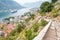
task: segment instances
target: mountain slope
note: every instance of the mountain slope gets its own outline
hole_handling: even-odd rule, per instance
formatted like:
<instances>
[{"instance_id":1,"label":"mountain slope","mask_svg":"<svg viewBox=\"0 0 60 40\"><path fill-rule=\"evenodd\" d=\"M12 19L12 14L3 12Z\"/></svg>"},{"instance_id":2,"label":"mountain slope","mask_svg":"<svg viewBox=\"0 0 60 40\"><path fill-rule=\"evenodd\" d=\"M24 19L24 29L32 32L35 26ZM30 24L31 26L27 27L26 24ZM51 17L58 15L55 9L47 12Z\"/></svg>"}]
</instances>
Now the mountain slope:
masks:
<instances>
[{"instance_id":1,"label":"mountain slope","mask_svg":"<svg viewBox=\"0 0 60 40\"><path fill-rule=\"evenodd\" d=\"M11 0L0 0L0 10L5 9L19 9L24 8L16 2Z\"/></svg>"},{"instance_id":2,"label":"mountain slope","mask_svg":"<svg viewBox=\"0 0 60 40\"><path fill-rule=\"evenodd\" d=\"M39 1L39 2L27 3L22 6L26 7L39 7L40 6L42 2Z\"/></svg>"},{"instance_id":3,"label":"mountain slope","mask_svg":"<svg viewBox=\"0 0 60 40\"><path fill-rule=\"evenodd\" d=\"M43 1L41 0L39 1L30 3L26 3L22 6L27 7L34 7L32 8L36 7L40 7L41 4L46 1L51 2L51 0L47 0Z\"/></svg>"}]
</instances>

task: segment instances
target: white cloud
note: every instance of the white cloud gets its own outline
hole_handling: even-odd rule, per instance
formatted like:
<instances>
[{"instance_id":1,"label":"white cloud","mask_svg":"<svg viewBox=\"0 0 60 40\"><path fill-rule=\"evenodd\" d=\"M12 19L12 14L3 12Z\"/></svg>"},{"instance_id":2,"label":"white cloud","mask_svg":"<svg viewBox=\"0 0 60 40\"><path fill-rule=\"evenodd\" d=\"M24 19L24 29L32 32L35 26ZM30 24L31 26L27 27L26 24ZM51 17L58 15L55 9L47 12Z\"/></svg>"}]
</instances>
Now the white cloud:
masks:
<instances>
[{"instance_id":1,"label":"white cloud","mask_svg":"<svg viewBox=\"0 0 60 40\"><path fill-rule=\"evenodd\" d=\"M14 0L17 2L21 4L33 2L40 1L38 0Z\"/></svg>"},{"instance_id":2,"label":"white cloud","mask_svg":"<svg viewBox=\"0 0 60 40\"><path fill-rule=\"evenodd\" d=\"M20 4L29 3L34 2L41 1L45 2L43 1L49 1L47 0L13 0L19 3Z\"/></svg>"},{"instance_id":3,"label":"white cloud","mask_svg":"<svg viewBox=\"0 0 60 40\"><path fill-rule=\"evenodd\" d=\"M39 0L43 2L45 1L49 1L47 0Z\"/></svg>"}]
</instances>

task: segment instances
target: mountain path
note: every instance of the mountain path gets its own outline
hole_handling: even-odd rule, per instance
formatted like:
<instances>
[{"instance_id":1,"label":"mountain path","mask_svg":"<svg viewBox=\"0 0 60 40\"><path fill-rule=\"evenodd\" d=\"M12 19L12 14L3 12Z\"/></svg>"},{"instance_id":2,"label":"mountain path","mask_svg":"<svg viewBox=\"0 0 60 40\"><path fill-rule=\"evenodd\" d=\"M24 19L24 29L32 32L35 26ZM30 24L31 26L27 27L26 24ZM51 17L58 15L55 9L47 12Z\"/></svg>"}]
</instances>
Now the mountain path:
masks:
<instances>
[{"instance_id":1,"label":"mountain path","mask_svg":"<svg viewBox=\"0 0 60 40\"><path fill-rule=\"evenodd\" d=\"M42 39L45 40L60 40L60 22L56 21L53 21L50 27L45 35L46 36Z\"/></svg>"}]
</instances>

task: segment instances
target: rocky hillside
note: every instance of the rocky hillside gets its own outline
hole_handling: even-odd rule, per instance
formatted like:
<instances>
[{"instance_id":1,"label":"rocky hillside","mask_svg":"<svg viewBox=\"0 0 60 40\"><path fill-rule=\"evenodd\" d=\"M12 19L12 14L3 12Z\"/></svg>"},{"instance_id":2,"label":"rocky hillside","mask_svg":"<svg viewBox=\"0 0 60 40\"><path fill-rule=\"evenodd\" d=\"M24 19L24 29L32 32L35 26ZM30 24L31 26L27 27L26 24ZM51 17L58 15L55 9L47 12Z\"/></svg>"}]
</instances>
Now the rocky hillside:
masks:
<instances>
[{"instance_id":1,"label":"rocky hillside","mask_svg":"<svg viewBox=\"0 0 60 40\"><path fill-rule=\"evenodd\" d=\"M0 0L0 10L9 9L19 9L23 8L21 5L16 2L12 0Z\"/></svg>"}]
</instances>

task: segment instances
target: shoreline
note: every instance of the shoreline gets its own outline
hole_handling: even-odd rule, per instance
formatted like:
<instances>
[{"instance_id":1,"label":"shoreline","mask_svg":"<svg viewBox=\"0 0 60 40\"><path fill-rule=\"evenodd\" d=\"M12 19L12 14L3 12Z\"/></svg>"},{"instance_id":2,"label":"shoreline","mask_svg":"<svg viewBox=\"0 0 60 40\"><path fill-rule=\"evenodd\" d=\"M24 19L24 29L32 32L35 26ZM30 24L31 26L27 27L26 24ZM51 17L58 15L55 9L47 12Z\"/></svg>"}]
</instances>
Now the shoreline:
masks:
<instances>
[{"instance_id":1,"label":"shoreline","mask_svg":"<svg viewBox=\"0 0 60 40\"><path fill-rule=\"evenodd\" d=\"M0 23L1 23L3 19L10 17L15 17L19 16L22 17L20 16L25 15L23 14L31 11L32 10L29 10L33 8L22 8L24 9L17 10L17 12L16 13L12 13L9 15L0 19Z\"/></svg>"}]
</instances>

